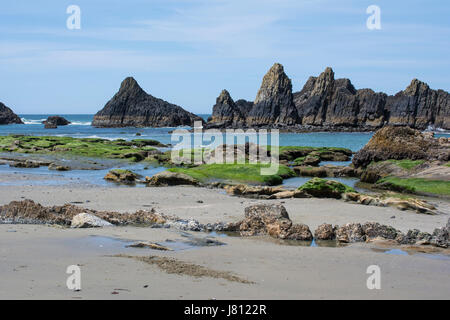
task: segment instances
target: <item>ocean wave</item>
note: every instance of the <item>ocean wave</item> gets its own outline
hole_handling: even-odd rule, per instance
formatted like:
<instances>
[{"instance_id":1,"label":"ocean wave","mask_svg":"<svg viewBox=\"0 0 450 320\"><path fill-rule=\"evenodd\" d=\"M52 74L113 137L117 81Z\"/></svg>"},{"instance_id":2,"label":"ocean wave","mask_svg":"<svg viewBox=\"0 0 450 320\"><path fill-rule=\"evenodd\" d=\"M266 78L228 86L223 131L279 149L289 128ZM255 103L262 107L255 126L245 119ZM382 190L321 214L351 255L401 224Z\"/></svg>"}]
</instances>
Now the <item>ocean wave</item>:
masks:
<instances>
[{"instance_id":1,"label":"ocean wave","mask_svg":"<svg viewBox=\"0 0 450 320\"><path fill-rule=\"evenodd\" d=\"M46 118L40 119L33 119L21 118L22 122L25 124L42 124L42 122L46 120Z\"/></svg>"}]
</instances>

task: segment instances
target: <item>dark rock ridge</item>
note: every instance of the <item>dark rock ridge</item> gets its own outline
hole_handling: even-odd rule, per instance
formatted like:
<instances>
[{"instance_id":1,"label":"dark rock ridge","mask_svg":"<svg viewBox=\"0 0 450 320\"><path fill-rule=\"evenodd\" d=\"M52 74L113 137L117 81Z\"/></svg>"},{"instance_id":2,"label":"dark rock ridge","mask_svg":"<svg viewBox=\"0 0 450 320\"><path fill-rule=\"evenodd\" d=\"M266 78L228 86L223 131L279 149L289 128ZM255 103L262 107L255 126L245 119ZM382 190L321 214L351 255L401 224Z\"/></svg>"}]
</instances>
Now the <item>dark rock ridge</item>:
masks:
<instances>
[{"instance_id":1,"label":"dark rock ridge","mask_svg":"<svg viewBox=\"0 0 450 320\"><path fill-rule=\"evenodd\" d=\"M292 93L291 81L285 74L282 66L276 63L264 77L262 84L254 103L241 100L239 104L233 100L225 89L218 98L214 107L212 116L207 126L211 128L236 127L283 127L297 130L316 131L324 130L335 131L372 131L380 128L385 125L406 126L423 130L429 128L439 128L450 130L450 94L442 90L432 90L426 83L414 79L406 89L393 96L367 89L356 90L349 79L335 79L333 70L329 67L317 77L310 77L300 92Z\"/></svg>"},{"instance_id":2,"label":"dark rock ridge","mask_svg":"<svg viewBox=\"0 0 450 320\"><path fill-rule=\"evenodd\" d=\"M63 117L59 116L49 116L46 120L41 123L48 125L46 124L58 126L70 125L68 124L72 123Z\"/></svg>"},{"instance_id":3,"label":"dark rock ridge","mask_svg":"<svg viewBox=\"0 0 450 320\"><path fill-rule=\"evenodd\" d=\"M193 126L195 120L203 122L203 119L185 110L179 106L169 103L161 99L156 98L146 93L139 85L134 78L128 77L123 81L119 90L109 102L94 117L92 125L98 127L126 127L130 126L141 127L165 127L188 126Z\"/></svg>"},{"instance_id":4,"label":"dark rock ridge","mask_svg":"<svg viewBox=\"0 0 450 320\"><path fill-rule=\"evenodd\" d=\"M18 116L9 108L2 103L0 101L0 125L7 124L23 124L23 123L19 116Z\"/></svg>"},{"instance_id":5,"label":"dark rock ridge","mask_svg":"<svg viewBox=\"0 0 450 320\"><path fill-rule=\"evenodd\" d=\"M407 127L402 127L386 126L376 132L366 145L353 156L352 162L356 168L361 167L365 167L372 162L382 161L391 159L400 160L406 159L415 160L433 160L450 161L450 139L446 138L434 138L434 134L430 132L423 133L418 130Z\"/></svg>"}]
</instances>

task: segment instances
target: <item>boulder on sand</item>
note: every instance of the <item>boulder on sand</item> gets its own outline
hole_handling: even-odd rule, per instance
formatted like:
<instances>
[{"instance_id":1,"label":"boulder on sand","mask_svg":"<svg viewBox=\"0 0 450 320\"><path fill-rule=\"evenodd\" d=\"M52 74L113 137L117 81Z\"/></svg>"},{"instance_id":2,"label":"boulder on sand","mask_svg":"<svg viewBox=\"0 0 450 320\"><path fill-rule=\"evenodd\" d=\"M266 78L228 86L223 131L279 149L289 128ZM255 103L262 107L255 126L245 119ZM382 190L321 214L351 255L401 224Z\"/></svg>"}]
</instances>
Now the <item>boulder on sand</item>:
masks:
<instances>
[{"instance_id":1,"label":"boulder on sand","mask_svg":"<svg viewBox=\"0 0 450 320\"><path fill-rule=\"evenodd\" d=\"M241 236L245 236L268 235L275 238L297 240L312 240L312 234L307 226L303 224L293 224L284 206L273 204L269 205L265 204L257 204L245 208L245 219L240 224L240 232Z\"/></svg>"},{"instance_id":2,"label":"boulder on sand","mask_svg":"<svg viewBox=\"0 0 450 320\"><path fill-rule=\"evenodd\" d=\"M146 176L146 183L150 186L164 186L185 185L199 185L199 181L186 174L178 172L165 171L156 174L150 178Z\"/></svg>"},{"instance_id":3,"label":"boulder on sand","mask_svg":"<svg viewBox=\"0 0 450 320\"><path fill-rule=\"evenodd\" d=\"M334 227L330 224L323 224L319 226L318 226L314 233L314 235L315 239L320 240L334 240L336 236L336 227Z\"/></svg>"}]
</instances>

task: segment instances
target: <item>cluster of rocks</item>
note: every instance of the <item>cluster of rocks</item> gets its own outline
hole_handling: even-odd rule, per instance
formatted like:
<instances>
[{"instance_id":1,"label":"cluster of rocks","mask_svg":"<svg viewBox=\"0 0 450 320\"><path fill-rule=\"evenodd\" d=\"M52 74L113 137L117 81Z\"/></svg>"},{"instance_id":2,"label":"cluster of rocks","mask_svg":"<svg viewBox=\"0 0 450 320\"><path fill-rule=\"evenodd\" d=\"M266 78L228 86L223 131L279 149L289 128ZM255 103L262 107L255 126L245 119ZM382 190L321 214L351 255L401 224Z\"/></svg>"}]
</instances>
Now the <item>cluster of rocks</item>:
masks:
<instances>
[{"instance_id":1,"label":"cluster of rocks","mask_svg":"<svg viewBox=\"0 0 450 320\"><path fill-rule=\"evenodd\" d=\"M119 90L109 102L94 117L92 125L98 127L125 127L129 126L140 127L165 127L188 126L193 126L195 121L204 122L202 118L191 113L178 106L152 96L146 93L139 85L134 78L128 77L122 82Z\"/></svg>"},{"instance_id":2,"label":"cluster of rocks","mask_svg":"<svg viewBox=\"0 0 450 320\"><path fill-rule=\"evenodd\" d=\"M353 165L357 168L362 167L367 167L370 163L392 159L397 160L402 160L406 159L413 160L425 160L430 161L437 160L446 162L450 160L450 138L435 138L432 132L424 132L407 127L399 127L387 126L377 131L365 146L359 151L355 155L352 160Z\"/></svg>"},{"instance_id":3,"label":"cluster of rocks","mask_svg":"<svg viewBox=\"0 0 450 320\"><path fill-rule=\"evenodd\" d=\"M38 168L42 166L44 167L48 167L49 170L63 171L67 171L71 169L69 166L62 165L54 162L37 160L17 160L19 159L11 161L12 160L7 160L6 164L7 163L8 163L10 167L21 168Z\"/></svg>"},{"instance_id":4,"label":"cluster of rocks","mask_svg":"<svg viewBox=\"0 0 450 320\"><path fill-rule=\"evenodd\" d=\"M161 214L155 213L154 210L148 211L141 210L134 213L125 213L111 212L91 210L70 204L66 204L62 206L45 207L31 200L24 200L22 201L13 201L5 205L0 207L0 223L29 224L54 224L66 226L71 226L73 218L79 214L84 213L95 216L113 225L146 224L144 225L161 224L166 223L166 217Z\"/></svg>"},{"instance_id":5,"label":"cluster of rocks","mask_svg":"<svg viewBox=\"0 0 450 320\"><path fill-rule=\"evenodd\" d=\"M14 113L11 109L2 103L0 101L0 125L13 124L23 124L23 123L20 117Z\"/></svg>"},{"instance_id":6,"label":"cluster of rocks","mask_svg":"<svg viewBox=\"0 0 450 320\"><path fill-rule=\"evenodd\" d=\"M202 185L199 181L186 174L177 172L165 171L156 174L151 177L145 177L145 180L140 179L140 176L136 174L129 170L113 169L108 172L103 179L117 183L126 184L142 183L148 186L166 186L187 185L198 186Z\"/></svg>"},{"instance_id":7,"label":"cluster of rocks","mask_svg":"<svg viewBox=\"0 0 450 320\"><path fill-rule=\"evenodd\" d=\"M431 90L427 84L415 79L410 84L406 89L393 96L367 89L356 90L349 79L335 79L333 70L329 67L317 77L310 77L300 92L292 93L292 82L285 73L282 65L275 63L264 77L260 88L254 102L239 100L234 102L228 91L223 90L217 99L213 109L212 115L207 124L208 128L245 127L280 127L295 128L307 131L323 130L338 131L370 131L375 130L386 125L407 126L423 130L430 126L446 129L450 129L450 94L442 90Z\"/></svg>"},{"instance_id":8,"label":"cluster of rocks","mask_svg":"<svg viewBox=\"0 0 450 320\"><path fill-rule=\"evenodd\" d=\"M450 245L449 235L450 229L450 218L446 226L441 228L437 229L431 234L417 230L410 230L405 234L395 228L374 222L358 223L351 223L340 226L334 226L330 224L323 224L317 227L314 233L314 239L319 240L335 240L341 243L349 243L382 240L393 240L399 244L431 245L446 248ZM245 208L245 218L239 224L240 235L245 236L266 235L280 239L303 240L312 240L313 236L308 226L303 224L293 224L284 206L277 204L257 204Z\"/></svg>"},{"instance_id":9,"label":"cluster of rocks","mask_svg":"<svg viewBox=\"0 0 450 320\"><path fill-rule=\"evenodd\" d=\"M21 201L13 201L3 206L0 206L0 224L41 224L60 225L75 228L84 228L114 226L135 225L142 225L154 228L174 228L186 231L206 231L210 232L214 231L218 232L237 231L239 227L239 223L226 223L222 222L203 224L194 219L181 219L175 216L164 215L156 212L152 208L150 211L140 210L133 213L124 213L104 211L98 211L84 208L70 204L66 204L62 206L56 206L46 207L29 199Z\"/></svg>"},{"instance_id":10,"label":"cluster of rocks","mask_svg":"<svg viewBox=\"0 0 450 320\"><path fill-rule=\"evenodd\" d=\"M295 190L287 190L282 187L256 186L241 185L228 185L222 186L229 195L255 199L278 199L301 198L309 198L313 197L341 199L345 201L352 202L363 205L367 205L385 207L394 207L400 210L407 210L414 211L418 213L435 215L437 208L424 200L409 198L402 199L391 197L384 198L379 196L361 194L350 190L348 187L336 181L314 178L302 187Z\"/></svg>"},{"instance_id":11,"label":"cluster of rocks","mask_svg":"<svg viewBox=\"0 0 450 320\"><path fill-rule=\"evenodd\" d=\"M400 245L432 245L437 247L448 248L450 245L449 235L450 229L450 218L445 226L440 228L436 228L432 234L415 229L409 230L406 234L390 226L384 225L374 222L367 222L362 224L358 223L349 223L342 226L333 226L330 224L322 224L315 230L314 235L315 239L320 240L335 240L342 243L367 242L382 240L391 240Z\"/></svg>"},{"instance_id":12,"label":"cluster of rocks","mask_svg":"<svg viewBox=\"0 0 450 320\"><path fill-rule=\"evenodd\" d=\"M68 124L72 123L63 117L59 116L49 116L46 120L41 123L43 123L45 128L48 129L55 129L59 126L61 126L70 125Z\"/></svg>"}]
</instances>

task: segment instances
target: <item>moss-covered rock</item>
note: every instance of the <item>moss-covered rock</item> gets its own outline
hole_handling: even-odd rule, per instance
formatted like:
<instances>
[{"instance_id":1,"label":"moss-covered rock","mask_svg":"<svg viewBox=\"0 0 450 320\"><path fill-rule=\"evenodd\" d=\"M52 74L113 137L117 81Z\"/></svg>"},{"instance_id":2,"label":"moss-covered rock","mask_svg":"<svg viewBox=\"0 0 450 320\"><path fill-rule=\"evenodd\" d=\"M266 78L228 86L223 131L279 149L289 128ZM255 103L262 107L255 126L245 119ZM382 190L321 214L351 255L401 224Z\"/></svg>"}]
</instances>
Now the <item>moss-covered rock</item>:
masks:
<instances>
[{"instance_id":1,"label":"moss-covered rock","mask_svg":"<svg viewBox=\"0 0 450 320\"><path fill-rule=\"evenodd\" d=\"M137 178L136 174L129 170L119 169L113 169L106 174L104 178L105 180L112 181L118 183L123 183L127 184L135 182Z\"/></svg>"},{"instance_id":2,"label":"moss-covered rock","mask_svg":"<svg viewBox=\"0 0 450 320\"><path fill-rule=\"evenodd\" d=\"M329 180L318 178L313 178L297 189L304 192L314 197L325 198L337 198L337 199L341 198L343 193L352 192L356 192L354 189L342 183L333 180Z\"/></svg>"},{"instance_id":3,"label":"moss-covered rock","mask_svg":"<svg viewBox=\"0 0 450 320\"><path fill-rule=\"evenodd\" d=\"M164 171L156 174L150 178L146 176L146 181L149 186L164 186L185 185L198 185L199 181L191 176L181 172Z\"/></svg>"},{"instance_id":4,"label":"moss-covered rock","mask_svg":"<svg viewBox=\"0 0 450 320\"><path fill-rule=\"evenodd\" d=\"M141 161L147 158L150 153L156 150L153 146L164 146L155 140L145 140L139 139L131 141L119 140L110 140L94 138L80 138L47 136L35 136L11 135L9 136L0 136L0 152L15 152L43 154L66 154L89 157L118 159L123 158L133 161Z\"/></svg>"}]
</instances>

